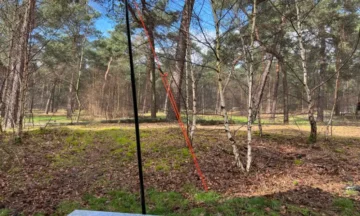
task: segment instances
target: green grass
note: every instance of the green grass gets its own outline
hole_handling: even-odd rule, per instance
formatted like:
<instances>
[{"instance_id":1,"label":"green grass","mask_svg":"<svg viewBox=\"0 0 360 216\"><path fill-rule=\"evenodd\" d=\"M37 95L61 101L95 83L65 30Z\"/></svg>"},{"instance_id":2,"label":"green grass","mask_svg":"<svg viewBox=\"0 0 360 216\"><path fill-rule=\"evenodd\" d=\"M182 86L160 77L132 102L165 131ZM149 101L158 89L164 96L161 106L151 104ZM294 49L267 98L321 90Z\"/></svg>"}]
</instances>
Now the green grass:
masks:
<instances>
[{"instance_id":1,"label":"green grass","mask_svg":"<svg viewBox=\"0 0 360 216\"><path fill-rule=\"evenodd\" d=\"M279 201L262 197L242 198L234 198L225 200L221 200L221 196L214 192L198 192L190 195L192 196L187 198L182 194L175 192L161 192L151 189L146 192L147 213L155 215L235 215L282 215L280 214L283 204ZM56 215L62 215L70 213L75 209L86 209L104 211L110 211L130 213L141 213L141 208L138 196L124 191L113 191L102 197L97 197L93 195L87 195L83 197L81 204L78 202L65 201L59 205L56 211ZM295 206L290 206L290 211L295 214L302 213L300 214L312 212L306 208L303 208Z\"/></svg>"},{"instance_id":2,"label":"green grass","mask_svg":"<svg viewBox=\"0 0 360 216\"><path fill-rule=\"evenodd\" d=\"M283 215L284 211L289 215L321 215L305 207L285 204L278 200L263 197L237 198L225 199L215 192L194 192L185 196L184 194L176 192L161 192L151 189L146 192L147 213L155 215L225 215L229 216L244 215ZM98 196L90 194L84 195L81 200L66 200L61 202L57 207L54 215L66 215L77 209L131 213L141 213L140 201L138 195L128 192L120 190L114 190L102 196ZM359 215L356 210L352 201L345 198L339 198L334 201L333 206L340 215L350 215L355 216ZM12 211L0 208L0 216L10 216ZM36 215L43 215L41 212Z\"/></svg>"},{"instance_id":3,"label":"green grass","mask_svg":"<svg viewBox=\"0 0 360 216\"><path fill-rule=\"evenodd\" d=\"M208 191L210 192L201 192L195 193L194 198L195 201L199 203L214 202L218 201L221 197L220 195L212 191Z\"/></svg>"},{"instance_id":4,"label":"green grass","mask_svg":"<svg viewBox=\"0 0 360 216\"><path fill-rule=\"evenodd\" d=\"M54 115L54 116L51 114L47 115L34 115L33 119L34 123L44 123L51 122L49 123L60 122L64 122L71 121L64 115ZM30 117L26 117L24 121L26 123L31 122L32 120Z\"/></svg>"},{"instance_id":5,"label":"green grass","mask_svg":"<svg viewBox=\"0 0 360 216\"><path fill-rule=\"evenodd\" d=\"M74 167L93 163L87 159L93 152L96 159L103 162L112 162L115 167L129 160L135 161L136 154L135 136L132 129L120 129L87 130L59 128L57 129L41 129L27 132L27 141L45 148L50 148L45 157L51 161L52 168ZM205 192L199 191L192 185L186 185L178 192L171 191L163 192L151 189L146 192L147 210L149 214L170 215L281 215L285 207L289 215L317 215L313 210L302 206L290 205L277 200L264 197L238 198L229 198L213 191ZM169 172L173 170L182 169L182 165L191 159L188 149L184 145L180 132L176 129L151 129L146 129L141 132L143 140L144 170L151 169L163 172ZM79 197L75 200L64 200L57 206L55 215L65 215L76 209L88 209L92 210L141 213L140 201L137 193L130 193L123 188L117 190L112 187L108 187L109 180L100 178L94 184L94 188L98 186L110 191L100 196L88 190L89 194ZM359 215L353 201L346 198L336 198L332 206L334 211L339 215ZM285 135L269 135L268 139L277 140L284 140ZM0 209L0 216L12 215L9 210ZM300 159L294 159L294 165L300 166L305 162ZM299 181L293 181L294 186L298 185ZM103 167L104 173L108 167Z\"/></svg>"},{"instance_id":6,"label":"green grass","mask_svg":"<svg viewBox=\"0 0 360 216\"><path fill-rule=\"evenodd\" d=\"M333 202L333 206L338 210L339 210L341 215L348 216L359 216L360 214L356 209L354 204L352 200L347 198L335 198Z\"/></svg>"},{"instance_id":7,"label":"green grass","mask_svg":"<svg viewBox=\"0 0 360 216\"><path fill-rule=\"evenodd\" d=\"M10 216L11 215L11 211L7 209L0 209L0 216L8 216L9 215Z\"/></svg>"}]
</instances>

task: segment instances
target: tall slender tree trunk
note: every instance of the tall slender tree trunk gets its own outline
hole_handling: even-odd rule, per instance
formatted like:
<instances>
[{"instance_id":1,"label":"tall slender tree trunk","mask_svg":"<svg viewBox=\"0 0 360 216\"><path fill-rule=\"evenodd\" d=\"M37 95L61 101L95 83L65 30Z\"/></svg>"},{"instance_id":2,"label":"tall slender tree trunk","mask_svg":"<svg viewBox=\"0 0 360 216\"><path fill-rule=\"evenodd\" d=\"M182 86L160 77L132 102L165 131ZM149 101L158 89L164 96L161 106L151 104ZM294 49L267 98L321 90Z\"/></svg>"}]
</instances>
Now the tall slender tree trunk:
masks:
<instances>
[{"instance_id":1,"label":"tall slender tree trunk","mask_svg":"<svg viewBox=\"0 0 360 216\"><path fill-rule=\"evenodd\" d=\"M109 102L108 97L106 90L107 82L110 71L112 60L113 62L113 58L111 57L110 56L107 66L107 68L104 75L104 83L103 83L101 95L102 95L101 100L101 112L105 111L105 116L107 120L107 115L108 115L106 107L107 107Z\"/></svg>"},{"instance_id":2,"label":"tall slender tree trunk","mask_svg":"<svg viewBox=\"0 0 360 216\"><path fill-rule=\"evenodd\" d=\"M180 25L179 35L179 39L177 45L175 56L175 67L172 76L172 80L170 84L178 110L181 111L181 88L183 77L184 66L186 53L187 43L192 12L195 0L186 0L182 13L182 17ZM177 119L173 110L169 110L167 114L167 119L172 121Z\"/></svg>"},{"instance_id":3,"label":"tall slender tree trunk","mask_svg":"<svg viewBox=\"0 0 360 216\"><path fill-rule=\"evenodd\" d=\"M67 118L71 118L72 117L72 113L73 107L72 108L73 102L73 88L74 72L72 68L71 70L71 78L70 80L68 90L69 88L67 99Z\"/></svg>"},{"instance_id":4,"label":"tall slender tree trunk","mask_svg":"<svg viewBox=\"0 0 360 216\"><path fill-rule=\"evenodd\" d=\"M144 115L147 111L147 105L148 93L148 89L150 78L150 72L152 71L148 70L147 71L147 75L145 83L145 87L143 95L143 104L142 113L144 113Z\"/></svg>"},{"instance_id":5,"label":"tall slender tree trunk","mask_svg":"<svg viewBox=\"0 0 360 216\"><path fill-rule=\"evenodd\" d=\"M23 1L23 5L25 8L25 13L21 22L21 27L15 29L19 30L16 36L17 42L14 46L13 67L13 80L12 84L10 97L7 112L8 118L7 126L13 127L17 126L17 135L21 137L23 126L24 106L26 90L27 90L28 69L29 59L28 45L30 34L32 30L33 16L35 5L36 0L29 0L27 1Z\"/></svg>"},{"instance_id":6,"label":"tall slender tree trunk","mask_svg":"<svg viewBox=\"0 0 360 216\"><path fill-rule=\"evenodd\" d=\"M295 4L297 17L297 21L298 41L300 49L300 54L302 63L303 73L303 82L307 100L307 108L308 118L310 126L310 131L309 142L311 143L315 143L317 139L317 128L316 121L314 117L314 113L313 108L314 106L312 97L310 89L308 85L308 75L306 57L306 51L303 42L302 33L303 35L302 28L302 24L300 16L300 10L298 2L298 0L295 0Z\"/></svg>"},{"instance_id":7,"label":"tall slender tree trunk","mask_svg":"<svg viewBox=\"0 0 360 216\"><path fill-rule=\"evenodd\" d=\"M272 90L271 88L272 80L270 76L268 76L268 90L266 100L267 101L266 104L266 109L265 113L271 114L269 113L271 113L272 103Z\"/></svg>"},{"instance_id":8,"label":"tall slender tree trunk","mask_svg":"<svg viewBox=\"0 0 360 216\"><path fill-rule=\"evenodd\" d=\"M48 114L50 110L52 95L52 91L50 91L50 94L47 100L45 108L45 113Z\"/></svg>"},{"instance_id":9,"label":"tall slender tree trunk","mask_svg":"<svg viewBox=\"0 0 360 216\"><path fill-rule=\"evenodd\" d=\"M190 133L192 129L192 126L190 126L189 112L190 110L189 102L190 98L189 87L189 80L192 72L191 57L191 43L190 34L188 34L187 46L186 55L186 74L185 83L186 99L185 103L187 118L187 124L188 134L190 135L190 139L192 140L192 136ZM195 125L196 123L196 116L195 118ZM193 116L194 119L194 113L192 116Z\"/></svg>"},{"instance_id":10,"label":"tall slender tree trunk","mask_svg":"<svg viewBox=\"0 0 360 216\"><path fill-rule=\"evenodd\" d=\"M260 112L257 111L260 109L260 105L263 97L263 95L269 75L272 63L273 57L270 53L266 57L266 62L267 62L262 75L261 78L260 87L258 92L256 98L254 98L253 109L252 121L253 123L256 119L256 115Z\"/></svg>"},{"instance_id":11,"label":"tall slender tree trunk","mask_svg":"<svg viewBox=\"0 0 360 216\"><path fill-rule=\"evenodd\" d=\"M194 134L196 128L197 112L197 103L196 86L196 81L195 77L194 70L190 69L191 80L192 88L192 123L190 131L190 139L193 140Z\"/></svg>"},{"instance_id":12,"label":"tall slender tree trunk","mask_svg":"<svg viewBox=\"0 0 360 216\"><path fill-rule=\"evenodd\" d=\"M274 122L276 115L276 109L278 93L279 80L280 74L280 69L279 62L277 62L276 67L275 75L275 79L273 89L273 94L271 108L271 118Z\"/></svg>"},{"instance_id":13,"label":"tall slender tree trunk","mask_svg":"<svg viewBox=\"0 0 360 216\"><path fill-rule=\"evenodd\" d=\"M154 54L149 49L148 60L148 68L150 76L151 88L151 118L156 118L157 109L156 92L156 71ZM149 24L148 27L149 38L152 44L154 44L154 28L153 24Z\"/></svg>"},{"instance_id":14,"label":"tall slender tree trunk","mask_svg":"<svg viewBox=\"0 0 360 216\"><path fill-rule=\"evenodd\" d=\"M190 47L191 49L190 43L191 45L190 38L188 38L188 43L186 53L187 51L186 57L187 55L186 59L185 80L185 92L186 96L185 99L185 103L186 113L190 112L189 111L189 96L190 98L189 89L189 83L190 75L191 65L190 61L191 56L191 52ZM189 125L189 119L186 120L188 120L187 124ZM190 35L189 33L188 36Z\"/></svg>"},{"instance_id":15,"label":"tall slender tree trunk","mask_svg":"<svg viewBox=\"0 0 360 216\"><path fill-rule=\"evenodd\" d=\"M211 1L212 7L213 19L214 19L216 34L215 44L216 48L215 47L216 63L216 69L218 81L218 90L220 102L220 112L223 117L224 121L224 126L225 132L229 141L230 141L232 147L236 165L242 169L240 170L245 170L240 158L239 150L238 150L236 141L232 135L229 126L229 121L227 112L226 107L224 94L222 84L222 78L220 50L221 46L220 41L220 20L219 20L216 12L216 8L214 0Z\"/></svg>"},{"instance_id":16,"label":"tall slender tree trunk","mask_svg":"<svg viewBox=\"0 0 360 216\"><path fill-rule=\"evenodd\" d=\"M248 88L248 110L247 131L247 158L246 171L249 172L250 170L251 165L252 161L252 126L253 106L252 102L253 88L254 66L254 43L255 29L256 23L257 7L256 9L257 1L255 0L253 2L253 8L251 24L251 33L250 50L248 51L249 55L250 64L249 65L249 69L247 74Z\"/></svg>"},{"instance_id":17,"label":"tall slender tree trunk","mask_svg":"<svg viewBox=\"0 0 360 216\"><path fill-rule=\"evenodd\" d=\"M281 72L283 76L282 80L283 82L283 123L285 124L289 124L289 114L288 103L289 105L288 97L289 93L288 92L287 73L283 66L284 66L283 62L281 61L279 65L279 69Z\"/></svg>"},{"instance_id":18,"label":"tall slender tree trunk","mask_svg":"<svg viewBox=\"0 0 360 216\"><path fill-rule=\"evenodd\" d=\"M50 109L53 114L55 110L56 99L55 94L55 93L57 82L55 79L54 85L52 91L51 105L51 109Z\"/></svg>"},{"instance_id":19,"label":"tall slender tree trunk","mask_svg":"<svg viewBox=\"0 0 360 216\"><path fill-rule=\"evenodd\" d=\"M84 38L81 44L80 58L78 64L78 74L76 86L76 98L78 105L78 112L76 122L79 122L81 112L82 108L82 106L79 93L80 93L80 86L82 71L83 59L84 51L84 47L85 41L86 39L84 35Z\"/></svg>"},{"instance_id":20,"label":"tall slender tree trunk","mask_svg":"<svg viewBox=\"0 0 360 216\"><path fill-rule=\"evenodd\" d=\"M336 108L338 103L338 99L340 83L340 63L339 46L337 43L336 50L336 61L335 65L336 71L336 77L334 93L334 98L333 105L331 110L329 119L327 125L325 135L325 139L329 139L329 136L332 136L332 127L333 117L335 113Z\"/></svg>"},{"instance_id":21,"label":"tall slender tree trunk","mask_svg":"<svg viewBox=\"0 0 360 216\"><path fill-rule=\"evenodd\" d=\"M326 73L327 64L326 55L326 49L325 26L321 26L320 31L321 36L320 47L320 62L319 79L320 83L323 82L324 76ZM324 85L319 87L318 92L317 111L317 121L322 122L324 121L324 90L325 86Z\"/></svg>"},{"instance_id":22,"label":"tall slender tree trunk","mask_svg":"<svg viewBox=\"0 0 360 216\"><path fill-rule=\"evenodd\" d=\"M165 117L167 115L168 111L168 96L166 92L165 95L165 100L164 107L164 111Z\"/></svg>"}]
</instances>

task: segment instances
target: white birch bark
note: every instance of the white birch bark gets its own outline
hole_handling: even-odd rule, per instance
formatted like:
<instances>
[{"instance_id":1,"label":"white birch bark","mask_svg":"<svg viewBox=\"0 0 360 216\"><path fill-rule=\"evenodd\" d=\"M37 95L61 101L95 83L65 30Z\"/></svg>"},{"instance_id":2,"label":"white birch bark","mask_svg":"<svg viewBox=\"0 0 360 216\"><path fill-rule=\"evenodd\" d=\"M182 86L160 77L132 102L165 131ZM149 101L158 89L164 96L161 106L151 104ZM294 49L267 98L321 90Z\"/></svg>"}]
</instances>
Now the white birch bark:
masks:
<instances>
[{"instance_id":1,"label":"white birch bark","mask_svg":"<svg viewBox=\"0 0 360 216\"><path fill-rule=\"evenodd\" d=\"M245 170L240 158L239 150L238 150L236 141L232 135L229 126L228 114L227 113L224 94L222 84L221 64L220 51L220 21L216 13L215 4L213 0L211 1L212 5L212 9L216 30L215 48L216 62L216 66L218 78L218 90L220 102L220 113L222 116L224 120L224 126L227 137L231 144L233 151L236 166L241 168L241 170Z\"/></svg>"},{"instance_id":2,"label":"white birch bark","mask_svg":"<svg viewBox=\"0 0 360 216\"><path fill-rule=\"evenodd\" d=\"M303 38L302 33L303 35L302 28L302 24L300 16L300 10L298 0L295 0L296 13L297 17L297 27L298 39L300 50L300 54L302 63L303 73L303 81L304 89L306 94L308 107L307 108L308 114L308 118L310 125L311 128L309 140L312 143L316 142L317 134L316 120L315 120L313 112L313 106L314 106L312 97L310 89L308 85L308 75L306 57L306 52L305 48L303 44Z\"/></svg>"},{"instance_id":3,"label":"white birch bark","mask_svg":"<svg viewBox=\"0 0 360 216\"><path fill-rule=\"evenodd\" d=\"M78 113L76 121L78 123L80 118L81 110L81 101L79 96L80 84L81 77L82 71L83 58L84 50L83 46L84 48L85 36L82 44L79 63L78 72L78 76L76 86L76 97L78 104Z\"/></svg>"},{"instance_id":4,"label":"white birch bark","mask_svg":"<svg viewBox=\"0 0 360 216\"><path fill-rule=\"evenodd\" d=\"M254 0L253 5L253 9L251 25L251 37L249 55L250 56L249 69L247 74L248 88L248 112L247 133L247 158L246 171L249 172L250 170L251 165L252 161L252 145L251 147L252 139L252 117L253 107L252 101L253 87L254 65L254 53L253 55L254 47L255 26L256 22L256 4L257 4L256 0Z\"/></svg>"},{"instance_id":5,"label":"white birch bark","mask_svg":"<svg viewBox=\"0 0 360 216\"><path fill-rule=\"evenodd\" d=\"M193 140L194 133L196 128L197 112L197 104L196 87L196 81L194 71L190 66L190 74L191 78L192 96L192 123L190 131L190 139ZM190 55L190 59L191 61L191 57Z\"/></svg>"}]
</instances>

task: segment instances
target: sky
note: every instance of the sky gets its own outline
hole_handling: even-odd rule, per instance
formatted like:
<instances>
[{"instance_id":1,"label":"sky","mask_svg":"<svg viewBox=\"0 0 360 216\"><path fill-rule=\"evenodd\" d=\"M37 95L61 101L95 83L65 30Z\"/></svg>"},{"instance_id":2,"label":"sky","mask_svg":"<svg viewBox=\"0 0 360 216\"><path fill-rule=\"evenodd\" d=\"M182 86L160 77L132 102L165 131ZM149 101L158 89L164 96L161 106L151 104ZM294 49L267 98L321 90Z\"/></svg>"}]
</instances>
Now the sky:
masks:
<instances>
[{"instance_id":1,"label":"sky","mask_svg":"<svg viewBox=\"0 0 360 216\"><path fill-rule=\"evenodd\" d=\"M89 1L90 6L94 8L96 10L101 14L101 18L100 16L95 22L95 28L101 32L103 36L108 37L109 35L109 31L114 29L115 25L115 22L114 22L106 16L107 12L105 8L92 0Z\"/></svg>"},{"instance_id":2,"label":"sky","mask_svg":"<svg viewBox=\"0 0 360 216\"><path fill-rule=\"evenodd\" d=\"M210 31L214 28L213 25L213 18L211 12L211 8L210 1L208 0L196 0L195 2L194 9L194 13L198 15L200 17L203 28ZM102 35L106 37L110 35L109 34L108 32L114 29L116 23L106 16L107 15L107 11L104 7L92 0L89 1L90 6L97 10L101 15L102 16L95 21L95 26L101 33L102 31ZM181 11L183 7L184 3L184 0L169 0L169 4L168 7L170 10L174 10ZM195 28L192 28L191 31L196 32ZM194 25L194 21L193 19L193 23Z\"/></svg>"}]
</instances>

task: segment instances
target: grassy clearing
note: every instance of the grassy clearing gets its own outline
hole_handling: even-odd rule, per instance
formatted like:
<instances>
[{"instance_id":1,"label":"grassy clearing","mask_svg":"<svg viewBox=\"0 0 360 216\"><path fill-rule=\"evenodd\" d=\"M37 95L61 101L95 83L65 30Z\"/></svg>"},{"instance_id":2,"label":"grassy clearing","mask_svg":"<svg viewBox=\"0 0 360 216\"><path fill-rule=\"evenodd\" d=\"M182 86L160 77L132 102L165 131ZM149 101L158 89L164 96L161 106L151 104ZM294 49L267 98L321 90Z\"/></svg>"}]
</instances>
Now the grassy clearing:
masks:
<instances>
[{"instance_id":1,"label":"grassy clearing","mask_svg":"<svg viewBox=\"0 0 360 216\"><path fill-rule=\"evenodd\" d=\"M32 121L36 125L44 125L48 123L72 123L71 119L66 119L66 110L60 110L55 113L46 114L39 110L35 110L33 117L29 116L25 117L25 122L28 126L32 126ZM199 124L206 125L214 125L219 123L223 121L222 116L213 114L201 115L203 114L198 114L198 120ZM289 125L303 126L309 124L307 118L308 118L306 114L295 114L297 115L290 114L289 119ZM275 119L271 119L271 116L268 114L262 114L262 124L267 125L277 125L283 123L283 115L277 114ZM237 112L229 112L229 119L230 123L235 124L245 124L247 121L247 116L241 115ZM333 125L340 125L355 124L358 122L356 120L351 118L340 116L335 116L333 120ZM103 118L95 118L83 113L80 122L100 122L106 120ZM163 112L157 112L157 119L160 121L165 120L166 116ZM142 117L146 118L150 118L150 113L146 113L141 115ZM185 113L182 113L182 118L184 121L187 117ZM325 125L319 122L318 125ZM254 124L258 124L256 120ZM324 122L327 122L326 118ZM191 114L188 115L191 117Z\"/></svg>"},{"instance_id":2,"label":"grassy clearing","mask_svg":"<svg viewBox=\"0 0 360 216\"><path fill-rule=\"evenodd\" d=\"M289 195L277 195L279 190L297 194L300 188L305 185L327 189L324 179L328 178L329 182L340 184L340 188L344 187L342 180L323 173L318 175L318 167L333 174L331 163L335 163L346 169L343 164L352 164L347 159L358 158L359 148L356 140L336 138L331 144L321 143L322 150L307 158L305 153L306 145L298 136L280 134L266 134L261 142L255 141L255 146L261 145L261 148L255 148L254 172L246 176L229 167L233 158L213 146L226 144L226 138L218 131L199 129L195 140L199 161L209 163L208 168L202 164L205 174L212 185L212 191L205 193L200 190L199 182L194 173L192 161L178 129L161 127L145 129L143 124L141 132L145 181L150 189L146 191L148 213L163 215L318 215L330 213L338 215L358 215L359 205L357 198L358 194L346 191L341 192L333 190L342 197L322 191L329 204L326 210L306 204L293 202L281 198ZM0 207L3 202L8 209L23 208L24 215L30 214L28 209L39 209L38 214L64 215L76 209L87 209L105 211L140 212L137 184L135 139L133 126L108 125L90 125L34 130L26 133L23 142L11 146L19 161L8 170L0 174L5 176L4 181L7 187L0 188L5 192L0 198ZM19 193L19 188L25 188L30 192L26 195L11 198L10 194ZM1 209L0 216L12 215L14 210ZM327 151L340 161L328 161ZM235 195L227 191L233 188L245 195ZM246 138L241 131L235 138L240 141ZM38 193L46 193L44 200L37 200ZM47 210L49 200L55 200ZM269 167L260 168L270 161ZM34 201L24 205L29 199ZM29 187L35 184L39 187ZM9 207L6 203L13 203ZM302 175L296 175L300 171ZM296 195L302 196L307 193Z\"/></svg>"}]
</instances>

